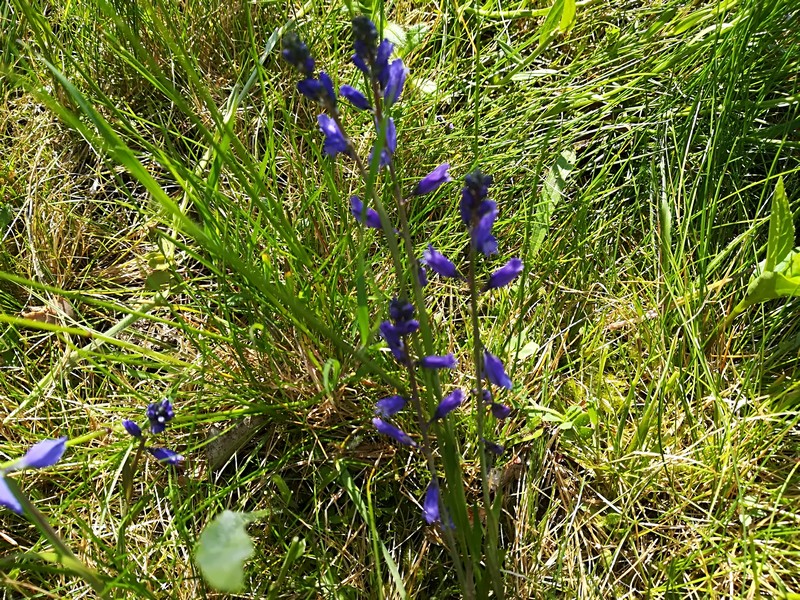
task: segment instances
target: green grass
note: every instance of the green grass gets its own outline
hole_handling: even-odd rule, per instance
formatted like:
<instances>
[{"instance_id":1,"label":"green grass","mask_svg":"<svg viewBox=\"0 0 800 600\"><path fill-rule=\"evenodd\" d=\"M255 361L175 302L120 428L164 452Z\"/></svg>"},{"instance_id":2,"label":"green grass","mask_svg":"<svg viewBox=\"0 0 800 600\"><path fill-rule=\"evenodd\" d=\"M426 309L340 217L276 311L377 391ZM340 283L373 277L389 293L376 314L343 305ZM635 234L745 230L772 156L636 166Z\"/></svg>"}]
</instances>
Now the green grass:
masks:
<instances>
[{"instance_id":1,"label":"green grass","mask_svg":"<svg viewBox=\"0 0 800 600\"><path fill-rule=\"evenodd\" d=\"M457 583L441 538L421 520L419 502L428 477L422 460L373 433L371 406L402 380L373 332L358 326L360 285L373 330L393 292L394 273L380 235L355 231L346 204L351 193L364 194L351 162L323 159L315 109L294 91L294 77L273 45L292 21L336 83L353 83L347 3L137 2L77 0L54 7L36 0L14 0L0 8L2 72L0 92L0 461L15 457L41 438L109 430L103 438L71 447L58 467L15 478L78 556L112 582L115 597L213 598L192 562L193 547L204 526L222 509L272 512L250 527L257 553L247 566L247 597L391 598L398 594L378 542L391 554L409 598L457 598ZM501 260L520 255L528 267L521 284L486 298L480 318L485 343L512 366L514 414L496 436L507 448L493 476L505 492L500 539L509 598L755 598L800 594L800 469L798 462L800 323L796 298L753 306L723 331L716 329L741 298L756 263L764 258L771 195L781 174L795 215L800 201L800 14L792 1L581 3L573 29L539 43L543 17L527 3L488 3L479 11L401 1L384 6L387 18L408 28L424 24L425 33L403 58L412 73L397 112L400 174L405 190L442 161L459 180L475 165L494 176ZM48 547L28 520L0 512L0 588L6 598L79 597L91 593L85 582L34 556ZM165 395L173 396L178 415L166 438L187 460L177 471L147 461L134 486L132 511L124 517L122 470L132 444L118 423ZM458 183L408 206L418 252L430 242L458 257L468 241L457 213ZM463 285L436 282L426 289L440 352L454 351L467 366L471 335ZM452 419L464 449L467 497L480 499L473 416L464 410ZM368 118L344 111L364 156L371 142ZM294 537L305 542L305 551L271 591ZM549 172L573 152L556 196L544 185ZM226 453L208 440L243 423ZM450 379L468 389L468 367Z\"/></svg>"}]
</instances>

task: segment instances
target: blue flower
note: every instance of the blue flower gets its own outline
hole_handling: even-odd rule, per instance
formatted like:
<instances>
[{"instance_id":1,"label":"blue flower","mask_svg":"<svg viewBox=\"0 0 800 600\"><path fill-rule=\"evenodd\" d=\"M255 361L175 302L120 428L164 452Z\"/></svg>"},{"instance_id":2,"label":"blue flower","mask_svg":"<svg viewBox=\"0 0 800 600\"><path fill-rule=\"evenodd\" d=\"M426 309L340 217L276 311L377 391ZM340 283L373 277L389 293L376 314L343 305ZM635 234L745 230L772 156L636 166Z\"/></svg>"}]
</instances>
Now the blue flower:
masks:
<instances>
[{"instance_id":1,"label":"blue flower","mask_svg":"<svg viewBox=\"0 0 800 600\"><path fill-rule=\"evenodd\" d=\"M331 79L327 73L321 71L319 74L319 79L322 85L325 94L333 107L335 108L337 101L333 83ZM320 101L325 101L325 97L319 97Z\"/></svg>"},{"instance_id":2,"label":"blue flower","mask_svg":"<svg viewBox=\"0 0 800 600\"><path fill-rule=\"evenodd\" d=\"M23 512L21 504L11 491L4 477L5 473L17 470L45 468L56 464L62 457L66 449L67 436L62 438L44 440L35 444L27 451L25 455L4 469L0 470L0 504L19 514Z\"/></svg>"},{"instance_id":3,"label":"blue flower","mask_svg":"<svg viewBox=\"0 0 800 600\"><path fill-rule=\"evenodd\" d=\"M394 297L390 302L389 307L389 317L396 323L403 323L412 320L415 314L415 308L412 303Z\"/></svg>"},{"instance_id":4,"label":"blue flower","mask_svg":"<svg viewBox=\"0 0 800 600\"><path fill-rule=\"evenodd\" d=\"M425 287L428 283L427 272L423 265L418 267L418 280L420 287Z\"/></svg>"},{"instance_id":5,"label":"blue flower","mask_svg":"<svg viewBox=\"0 0 800 600\"><path fill-rule=\"evenodd\" d=\"M432 524L440 521L439 494L439 490L438 486L435 482L431 482L428 487L423 502L423 515L427 524Z\"/></svg>"},{"instance_id":6,"label":"blue flower","mask_svg":"<svg viewBox=\"0 0 800 600\"><path fill-rule=\"evenodd\" d=\"M322 82L315 78L309 77L298 82L296 86L297 90L303 95L311 100L315 101L322 97L324 90Z\"/></svg>"},{"instance_id":7,"label":"blue flower","mask_svg":"<svg viewBox=\"0 0 800 600\"><path fill-rule=\"evenodd\" d=\"M441 401L437 407L432 420L433 421L443 418L448 414L460 406L463 400L464 395L460 389L457 389L441 400Z\"/></svg>"},{"instance_id":8,"label":"blue flower","mask_svg":"<svg viewBox=\"0 0 800 600\"><path fill-rule=\"evenodd\" d=\"M369 228L381 229L381 224L379 214L374 209L366 208L358 196L353 196L350 198L351 212L352 214L358 222Z\"/></svg>"},{"instance_id":9,"label":"blue flower","mask_svg":"<svg viewBox=\"0 0 800 600\"><path fill-rule=\"evenodd\" d=\"M488 194L488 189L492 182L492 177L488 175L484 175L479 169L476 169L465 177L465 185L462 191L462 197L460 203L460 210L463 222L470 226L478 219L489 211L491 207L485 201Z\"/></svg>"},{"instance_id":10,"label":"blue flower","mask_svg":"<svg viewBox=\"0 0 800 600\"><path fill-rule=\"evenodd\" d=\"M401 59L396 59L388 66L388 75L384 93L384 98L385 106L388 108L398 101L402 92L408 71Z\"/></svg>"},{"instance_id":11,"label":"blue flower","mask_svg":"<svg viewBox=\"0 0 800 600\"><path fill-rule=\"evenodd\" d=\"M486 376L492 384L511 390L513 385L509 377L505 372L504 367L500 359L488 352L484 350L484 371Z\"/></svg>"},{"instance_id":12,"label":"blue flower","mask_svg":"<svg viewBox=\"0 0 800 600\"><path fill-rule=\"evenodd\" d=\"M504 419L508 417L511 412L511 408L503 404L494 402L490 404L491 411L494 417L498 419Z\"/></svg>"},{"instance_id":13,"label":"blue flower","mask_svg":"<svg viewBox=\"0 0 800 600\"><path fill-rule=\"evenodd\" d=\"M380 333L386 342L393 355L400 363L405 364L407 361L407 356L403 339L401 334L397 327L389 321L383 321L379 326Z\"/></svg>"},{"instance_id":14,"label":"blue flower","mask_svg":"<svg viewBox=\"0 0 800 600\"><path fill-rule=\"evenodd\" d=\"M169 400L165 398L159 403L152 403L147 407L146 414L150 422L150 429L153 434L157 434L163 432L166 427L166 423L174 418L174 410Z\"/></svg>"},{"instance_id":15,"label":"blue flower","mask_svg":"<svg viewBox=\"0 0 800 600\"><path fill-rule=\"evenodd\" d=\"M371 421L380 434L389 436L401 444L415 447L418 445L406 433L380 418L376 417Z\"/></svg>"},{"instance_id":16,"label":"blue flower","mask_svg":"<svg viewBox=\"0 0 800 600\"><path fill-rule=\"evenodd\" d=\"M443 356L435 355L427 356L421 359L419 363L422 367L433 369L441 369L446 368L451 369L456 367L457 362L453 354L451 353Z\"/></svg>"},{"instance_id":17,"label":"blue flower","mask_svg":"<svg viewBox=\"0 0 800 600\"><path fill-rule=\"evenodd\" d=\"M346 99L355 107L361 110L369 110L371 107L367 99L360 91L353 87L348 85L341 85L339 91L340 95Z\"/></svg>"},{"instance_id":18,"label":"blue flower","mask_svg":"<svg viewBox=\"0 0 800 600\"><path fill-rule=\"evenodd\" d=\"M389 418L393 416L403 409L407 403L406 399L399 395L389 396L378 401L375 406L375 414L384 418Z\"/></svg>"},{"instance_id":19,"label":"blue flower","mask_svg":"<svg viewBox=\"0 0 800 600\"><path fill-rule=\"evenodd\" d=\"M148 451L157 459L164 464L176 465L183 461L184 457L176 452L166 448L148 448Z\"/></svg>"},{"instance_id":20,"label":"blue flower","mask_svg":"<svg viewBox=\"0 0 800 600\"><path fill-rule=\"evenodd\" d=\"M423 252L423 262L436 273L442 276L452 278L459 278L461 277L454 264L442 254L437 251L432 245L428 245L428 249Z\"/></svg>"},{"instance_id":21,"label":"blue flower","mask_svg":"<svg viewBox=\"0 0 800 600\"><path fill-rule=\"evenodd\" d=\"M511 258L504 266L492 273L483 291L502 287L514 280L523 270L523 262L518 258Z\"/></svg>"},{"instance_id":22,"label":"blue flower","mask_svg":"<svg viewBox=\"0 0 800 600\"><path fill-rule=\"evenodd\" d=\"M498 213L495 202L486 200L482 204L482 209L486 211L479 219L472 231L472 241L478 251L487 256L497 252L497 241L491 233L491 230Z\"/></svg>"},{"instance_id":23,"label":"blue flower","mask_svg":"<svg viewBox=\"0 0 800 600\"><path fill-rule=\"evenodd\" d=\"M393 118L388 118L386 128L386 135L384 147L381 150L380 165L382 167L388 166L391 161L392 156L396 150L397 143L396 127ZM374 154L374 147L370 152L369 159L370 163L372 162Z\"/></svg>"},{"instance_id":24,"label":"blue flower","mask_svg":"<svg viewBox=\"0 0 800 600\"><path fill-rule=\"evenodd\" d=\"M10 467L6 470L20 470L28 468L38 469L51 466L57 463L65 453L67 437L62 437L57 439L44 440L33 445L22 458L18 460Z\"/></svg>"},{"instance_id":25,"label":"blue flower","mask_svg":"<svg viewBox=\"0 0 800 600\"><path fill-rule=\"evenodd\" d=\"M448 163L443 163L435 168L432 172L425 176L418 184L414 192L415 195L424 195L433 192L444 183L452 181L452 177L448 173L450 166Z\"/></svg>"},{"instance_id":26,"label":"blue flower","mask_svg":"<svg viewBox=\"0 0 800 600\"><path fill-rule=\"evenodd\" d=\"M324 152L331 157L335 157L339 152L347 153L349 146L347 141L336 123L334 119L324 114L318 115L318 122L320 129L325 137L323 148Z\"/></svg>"},{"instance_id":27,"label":"blue flower","mask_svg":"<svg viewBox=\"0 0 800 600\"><path fill-rule=\"evenodd\" d=\"M382 89L386 89L389 81L389 64L388 60L392 53L394 48L393 44L384 38L378 46L376 54L373 74L374 78L378 80Z\"/></svg>"},{"instance_id":28,"label":"blue flower","mask_svg":"<svg viewBox=\"0 0 800 600\"><path fill-rule=\"evenodd\" d=\"M18 499L13 494L8 486L2 473L0 471L0 506L4 506L9 509L18 514L22 514L23 511L22 506Z\"/></svg>"},{"instance_id":29,"label":"blue flower","mask_svg":"<svg viewBox=\"0 0 800 600\"><path fill-rule=\"evenodd\" d=\"M311 56L306 44L301 41L296 32L291 32L284 35L282 42L282 56L286 61L305 75L310 76L313 74L315 66L314 60Z\"/></svg>"},{"instance_id":30,"label":"blue flower","mask_svg":"<svg viewBox=\"0 0 800 600\"><path fill-rule=\"evenodd\" d=\"M141 438L142 434L142 431L138 424L130 420L126 419L121 422L126 431L133 437L137 438Z\"/></svg>"},{"instance_id":31,"label":"blue flower","mask_svg":"<svg viewBox=\"0 0 800 600\"><path fill-rule=\"evenodd\" d=\"M487 451L497 456L503 455L504 450L503 446L489 440L482 438L485 448Z\"/></svg>"}]
</instances>

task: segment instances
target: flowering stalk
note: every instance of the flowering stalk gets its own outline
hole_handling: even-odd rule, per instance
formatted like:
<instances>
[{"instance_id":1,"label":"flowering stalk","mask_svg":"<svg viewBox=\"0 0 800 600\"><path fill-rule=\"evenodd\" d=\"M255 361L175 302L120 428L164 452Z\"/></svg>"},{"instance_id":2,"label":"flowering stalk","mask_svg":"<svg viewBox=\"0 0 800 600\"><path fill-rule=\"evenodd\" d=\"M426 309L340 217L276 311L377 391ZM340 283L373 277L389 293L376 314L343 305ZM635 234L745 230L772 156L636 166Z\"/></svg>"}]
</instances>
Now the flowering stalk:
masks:
<instances>
[{"instance_id":1,"label":"flowering stalk","mask_svg":"<svg viewBox=\"0 0 800 600\"><path fill-rule=\"evenodd\" d=\"M350 198L350 211L361 226L383 230L397 277L398 294L389 304L389 319L380 323L379 330L396 362L407 372L410 402L414 410L421 443L391 422L408 402L401 394L386 397L376 403L373 424L378 432L422 454L431 476L422 502L424 519L430 524L437 523L444 536L464 595L473 599L479 589L493 588L496 598L503 598L503 580L498 557L498 517L492 508L488 477L488 452L499 456L503 447L485 438L487 408L496 420L508 417L512 409L494 400L486 383L511 389L512 385L499 358L486 351L481 342L478 319L478 294L507 285L522 272L522 262L515 258L491 275L481 290L477 282L478 255L489 256L497 252L497 241L491 231L498 214L496 203L487 198L491 178L477 170L467 175L460 205L461 216L470 233L468 277L464 278L454 263L429 244L421 260L417 259L394 155L397 147L397 131L389 109L400 99L407 72L400 58L390 62L393 46L388 40L379 41L376 26L364 16L353 19L354 48L353 63L363 73L367 95L346 84L338 91L356 110L371 111L377 136L367 164L361 159L345 131L338 112L337 99L330 76L321 71L317 76L314 61L307 48L294 33L284 37L283 57L305 77L296 85L301 94L319 102L328 113L317 116L324 137L323 149L331 158L341 153L353 159L366 188L365 203L357 195ZM457 438L447 416L461 405L465 395L457 388L444 397L437 370L457 367L454 354L437 355L422 288L428 283L424 266L438 276L466 282L469 287L476 385L474 391L480 471L488 532L480 530L487 547L476 547L473 531L481 527L469 521ZM376 192L376 182L382 168L387 168L400 228L394 229L380 194ZM435 168L416 185L414 196L429 194L451 180L446 163ZM433 443L439 441L446 486L441 488ZM408 268L403 268L402 245ZM495 498L495 507L499 506L499 493ZM423 407L423 393L428 401Z\"/></svg>"}]
</instances>

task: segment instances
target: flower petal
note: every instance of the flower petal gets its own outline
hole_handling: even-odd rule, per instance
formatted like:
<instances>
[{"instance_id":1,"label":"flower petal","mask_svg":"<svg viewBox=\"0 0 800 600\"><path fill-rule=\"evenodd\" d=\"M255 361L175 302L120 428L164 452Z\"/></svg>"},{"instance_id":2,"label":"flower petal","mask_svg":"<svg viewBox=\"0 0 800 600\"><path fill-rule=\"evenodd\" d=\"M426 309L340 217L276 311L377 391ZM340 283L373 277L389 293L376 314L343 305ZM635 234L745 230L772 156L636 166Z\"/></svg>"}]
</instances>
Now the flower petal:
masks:
<instances>
[{"instance_id":1,"label":"flower petal","mask_svg":"<svg viewBox=\"0 0 800 600\"><path fill-rule=\"evenodd\" d=\"M504 367L500 359L490 353L485 351L484 354L484 370L486 376L492 384L511 390L513 386L513 384L508 376L505 372Z\"/></svg>"},{"instance_id":2,"label":"flower petal","mask_svg":"<svg viewBox=\"0 0 800 600\"><path fill-rule=\"evenodd\" d=\"M67 436L56 439L44 440L33 445L24 456L13 465L13 470L19 470L27 468L32 468L37 469L51 466L57 463L65 453Z\"/></svg>"},{"instance_id":3,"label":"flower petal","mask_svg":"<svg viewBox=\"0 0 800 600\"><path fill-rule=\"evenodd\" d=\"M359 197L354 195L350 199L350 210L356 221L364 225L369 228L381 229L381 224L379 214L373 208L365 208L365 206Z\"/></svg>"},{"instance_id":4,"label":"flower petal","mask_svg":"<svg viewBox=\"0 0 800 600\"><path fill-rule=\"evenodd\" d=\"M464 396L462 390L457 389L441 400L441 401L437 407L432 420L435 420L443 418L461 405Z\"/></svg>"},{"instance_id":5,"label":"flower petal","mask_svg":"<svg viewBox=\"0 0 800 600\"><path fill-rule=\"evenodd\" d=\"M408 70L404 65L402 59L396 59L388 66L388 76L384 94L384 101L387 108L391 106L398 101L401 95Z\"/></svg>"},{"instance_id":6,"label":"flower petal","mask_svg":"<svg viewBox=\"0 0 800 600\"><path fill-rule=\"evenodd\" d=\"M423 253L423 262L433 271L442 276L452 278L460 278L460 275L454 264L442 254L437 251L431 244Z\"/></svg>"},{"instance_id":7,"label":"flower petal","mask_svg":"<svg viewBox=\"0 0 800 600\"><path fill-rule=\"evenodd\" d=\"M406 433L382 419L376 417L371 421L380 434L389 436L401 444L416 447L417 445L415 441L409 437Z\"/></svg>"},{"instance_id":8,"label":"flower petal","mask_svg":"<svg viewBox=\"0 0 800 600\"><path fill-rule=\"evenodd\" d=\"M428 487L423 502L423 516L428 524L432 524L440 521L439 496L439 487L433 482L431 482Z\"/></svg>"},{"instance_id":9,"label":"flower petal","mask_svg":"<svg viewBox=\"0 0 800 600\"><path fill-rule=\"evenodd\" d=\"M14 496L6 482L4 477L0 473L0 506L4 506L18 514L22 514L23 512L22 506L18 499Z\"/></svg>"},{"instance_id":10,"label":"flower petal","mask_svg":"<svg viewBox=\"0 0 800 600\"><path fill-rule=\"evenodd\" d=\"M396 414L405 407L407 400L399 395L389 396L378 401L375 406L375 414L384 418L389 418Z\"/></svg>"},{"instance_id":11,"label":"flower petal","mask_svg":"<svg viewBox=\"0 0 800 600\"><path fill-rule=\"evenodd\" d=\"M164 464L176 465L185 460L183 456L172 450L165 448L148 448L148 451L157 459Z\"/></svg>"},{"instance_id":12,"label":"flower petal","mask_svg":"<svg viewBox=\"0 0 800 600\"><path fill-rule=\"evenodd\" d=\"M420 181L415 189L414 194L417 195L424 195L433 192L444 183L452 181L452 177L448 173L450 166L448 163L444 163L438 166L421 180Z\"/></svg>"},{"instance_id":13,"label":"flower petal","mask_svg":"<svg viewBox=\"0 0 800 600\"><path fill-rule=\"evenodd\" d=\"M138 424L130 420L126 419L122 421L122 424L125 429L132 437L139 438L142 436L142 431Z\"/></svg>"},{"instance_id":14,"label":"flower petal","mask_svg":"<svg viewBox=\"0 0 800 600\"><path fill-rule=\"evenodd\" d=\"M489 440L482 438L486 451L487 451L497 456L503 455L504 450L503 446Z\"/></svg>"},{"instance_id":15,"label":"flower petal","mask_svg":"<svg viewBox=\"0 0 800 600\"><path fill-rule=\"evenodd\" d=\"M502 287L514 280L523 270L523 262L518 258L512 258L502 267L493 273L491 275L483 291Z\"/></svg>"},{"instance_id":16,"label":"flower petal","mask_svg":"<svg viewBox=\"0 0 800 600\"><path fill-rule=\"evenodd\" d=\"M490 408L492 413L495 418L500 419L505 419L510 415L511 411L510 407L500 403L491 403Z\"/></svg>"},{"instance_id":17,"label":"flower petal","mask_svg":"<svg viewBox=\"0 0 800 600\"><path fill-rule=\"evenodd\" d=\"M419 364L423 367L433 369L441 369L446 368L451 369L456 367L457 362L453 354L451 353L442 356L434 355L427 356L421 359Z\"/></svg>"},{"instance_id":18,"label":"flower petal","mask_svg":"<svg viewBox=\"0 0 800 600\"><path fill-rule=\"evenodd\" d=\"M323 151L331 157L335 157L339 153L347 152L348 148L347 142L334 119L324 114L320 114L317 119L319 126L325 137L323 147Z\"/></svg>"},{"instance_id":19,"label":"flower petal","mask_svg":"<svg viewBox=\"0 0 800 600\"><path fill-rule=\"evenodd\" d=\"M349 85L341 85L339 91L340 95L346 99L356 108L362 110L369 110L371 107L366 97L357 89Z\"/></svg>"}]
</instances>

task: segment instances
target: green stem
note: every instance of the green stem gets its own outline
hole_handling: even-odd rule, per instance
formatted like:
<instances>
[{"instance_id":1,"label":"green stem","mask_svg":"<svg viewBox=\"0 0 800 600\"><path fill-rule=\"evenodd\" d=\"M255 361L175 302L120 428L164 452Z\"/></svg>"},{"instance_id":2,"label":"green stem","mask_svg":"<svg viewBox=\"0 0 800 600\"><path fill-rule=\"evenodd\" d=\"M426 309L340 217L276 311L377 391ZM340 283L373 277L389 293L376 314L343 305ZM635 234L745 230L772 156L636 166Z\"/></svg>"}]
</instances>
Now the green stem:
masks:
<instances>
[{"instance_id":1,"label":"green stem","mask_svg":"<svg viewBox=\"0 0 800 600\"><path fill-rule=\"evenodd\" d=\"M498 524L495 512L492 508L490 494L488 471L488 464L484 440L486 409L483 399L483 347L480 336L480 330L478 316L478 290L476 276L477 250L475 245L471 240L469 254L469 261L468 284L470 289L471 321L473 340L473 356L475 372L475 416L477 431L481 481L486 520L487 539L486 560L492 584L496 597L501 600L504 596L502 575L499 568L497 543L498 533ZM475 514L474 519L480 518Z\"/></svg>"}]
</instances>

